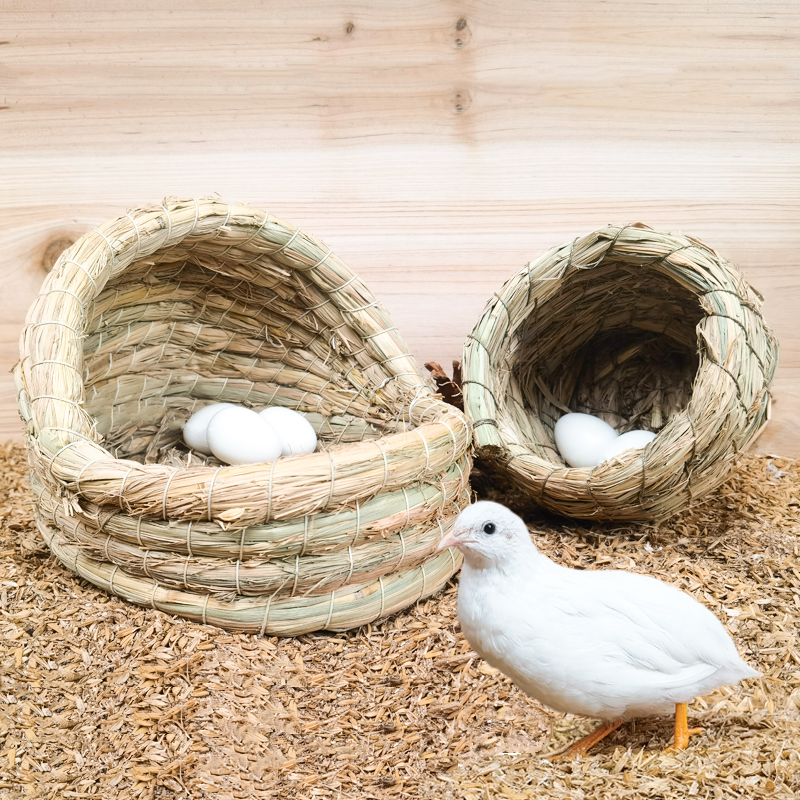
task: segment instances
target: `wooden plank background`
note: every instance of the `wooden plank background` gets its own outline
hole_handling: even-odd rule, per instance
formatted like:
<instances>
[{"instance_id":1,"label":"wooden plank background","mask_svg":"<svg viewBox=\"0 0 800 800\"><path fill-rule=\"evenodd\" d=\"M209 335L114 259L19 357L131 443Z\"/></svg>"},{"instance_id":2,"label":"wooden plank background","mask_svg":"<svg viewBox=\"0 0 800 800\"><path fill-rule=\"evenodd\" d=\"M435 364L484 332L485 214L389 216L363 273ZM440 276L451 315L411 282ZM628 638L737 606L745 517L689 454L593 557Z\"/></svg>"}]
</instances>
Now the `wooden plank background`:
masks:
<instances>
[{"instance_id":1,"label":"wooden plank background","mask_svg":"<svg viewBox=\"0 0 800 800\"><path fill-rule=\"evenodd\" d=\"M0 15L0 438L21 438L11 376L22 320L54 255L80 233L130 207L172 195L218 194L269 209L323 239L363 277L388 307L420 361L433 359L449 365L491 293L522 264L549 248L611 222L643 221L654 227L698 236L738 264L766 298L765 314L783 345L772 422L756 449L800 458L800 335L795 324L800 288L800 4L701 0L649 2L400 0L392 3L253 0L168 2L2 0Z\"/></svg>"}]
</instances>

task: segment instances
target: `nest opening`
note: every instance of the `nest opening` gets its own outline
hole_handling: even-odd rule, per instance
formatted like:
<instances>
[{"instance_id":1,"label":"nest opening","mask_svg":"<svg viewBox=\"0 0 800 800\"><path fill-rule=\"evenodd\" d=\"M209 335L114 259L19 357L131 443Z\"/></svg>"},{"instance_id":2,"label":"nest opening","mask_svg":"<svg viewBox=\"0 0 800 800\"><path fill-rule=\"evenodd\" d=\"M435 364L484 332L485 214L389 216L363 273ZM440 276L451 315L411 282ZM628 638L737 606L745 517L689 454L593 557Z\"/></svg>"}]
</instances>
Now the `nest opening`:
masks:
<instances>
[{"instance_id":1,"label":"nest opening","mask_svg":"<svg viewBox=\"0 0 800 800\"><path fill-rule=\"evenodd\" d=\"M470 429L464 416L433 393L388 314L365 284L323 242L261 210L212 198L172 200L135 210L85 235L61 255L30 310L21 340L21 359L15 372L20 410L27 427L38 526L43 538L65 566L103 588L141 604L224 627L264 634L296 634L324 628L341 630L372 622L437 591L460 565L456 555L435 549L468 499ZM302 412L315 428L323 451L282 458L262 464L224 465L189 452L182 442L183 423L195 410L217 401L259 408L279 405Z\"/></svg>"},{"instance_id":2,"label":"nest opening","mask_svg":"<svg viewBox=\"0 0 800 800\"><path fill-rule=\"evenodd\" d=\"M769 418L770 386L777 365L778 345L761 314L762 297L746 283L734 266L695 238L655 231L639 223L620 227L610 226L553 249L526 265L492 297L464 346L464 410L472 421L476 456L536 503L556 512L582 519L661 520L700 498L726 478L737 455L755 439ZM598 415L622 433L632 429L648 429L658 434L643 450L630 449L594 467L568 468L554 445L554 422L569 411Z\"/></svg>"},{"instance_id":3,"label":"nest opening","mask_svg":"<svg viewBox=\"0 0 800 800\"><path fill-rule=\"evenodd\" d=\"M644 273L626 264L612 261L588 270L573 273L562 282L557 293L532 307L516 329L517 344L510 353L511 376L532 419L538 418L548 435L550 456L563 463L553 444L553 426L564 413L581 412L602 418L621 433L638 428L658 432L675 413L687 406L698 365L696 329L704 314L694 295L667 275ZM522 433L529 444L537 439L531 426L523 426Z\"/></svg>"},{"instance_id":4,"label":"nest opening","mask_svg":"<svg viewBox=\"0 0 800 800\"><path fill-rule=\"evenodd\" d=\"M409 398L387 386L377 393L371 385L373 366L358 356L365 352L364 342L345 324L331 330L331 319L323 313L328 301L304 274L263 258L260 272L240 278L241 263L226 257L211 258L192 252L180 259L169 249L161 255L136 262L107 284L94 305L94 316L88 321L84 350L88 413L95 418L97 431L117 457L148 463L220 465L216 458L189 451L182 441L182 427L189 416L204 405L222 401L258 408L278 404L303 413L317 433L321 450L415 428L405 408Z\"/></svg>"}]
</instances>

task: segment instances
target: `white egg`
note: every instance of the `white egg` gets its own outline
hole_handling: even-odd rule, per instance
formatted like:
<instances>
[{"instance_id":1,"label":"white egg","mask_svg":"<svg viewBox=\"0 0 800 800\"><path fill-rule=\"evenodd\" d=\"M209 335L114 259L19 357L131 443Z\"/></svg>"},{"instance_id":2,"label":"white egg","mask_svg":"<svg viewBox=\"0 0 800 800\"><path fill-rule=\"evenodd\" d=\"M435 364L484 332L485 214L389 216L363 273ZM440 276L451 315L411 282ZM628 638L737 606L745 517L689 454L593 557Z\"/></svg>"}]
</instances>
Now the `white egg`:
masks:
<instances>
[{"instance_id":1,"label":"white egg","mask_svg":"<svg viewBox=\"0 0 800 800\"><path fill-rule=\"evenodd\" d=\"M211 451L220 461L236 465L261 463L277 459L281 454L281 443L278 434L270 423L253 410L243 407L234 406L222 410L213 417L209 425L207 435Z\"/></svg>"},{"instance_id":2,"label":"white egg","mask_svg":"<svg viewBox=\"0 0 800 800\"><path fill-rule=\"evenodd\" d=\"M215 403L201 408L190 417L185 424L183 431L183 438L188 447L207 455L212 452L208 444L207 432L210 421L216 414L224 408L233 407L231 403Z\"/></svg>"},{"instance_id":3,"label":"white egg","mask_svg":"<svg viewBox=\"0 0 800 800\"><path fill-rule=\"evenodd\" d=\"M652 431L636 430L632 430L619 436L604 449L601 454L601 462L612 458L630 449L642 449L657 436Z\"/></svg>"},{"instance_id":4,"label":"white egg","mask_svg":"<svg viewBox=\"0 0 800 800\"><path fill-rule=\"evenodd\" d=\"M578 413L567 413L556 422L554 433L556 446L567 464L573 467L591 467L600 463L603 450L617 439L617 432L603 420L588 414Z\"/></svg>"},{"instance_id":5,"label":"white egg","mask_svg":"<svg viewBox=\"0 0 800 800\"><path fill-rule=\"evenodd\" d=\"M273 406L259 412L260 416L268 421L275 429L281 441L283 455L295 455L315 452L317 442L316 432L303 414L285 407Z\"/></svg>"}]
</instances>

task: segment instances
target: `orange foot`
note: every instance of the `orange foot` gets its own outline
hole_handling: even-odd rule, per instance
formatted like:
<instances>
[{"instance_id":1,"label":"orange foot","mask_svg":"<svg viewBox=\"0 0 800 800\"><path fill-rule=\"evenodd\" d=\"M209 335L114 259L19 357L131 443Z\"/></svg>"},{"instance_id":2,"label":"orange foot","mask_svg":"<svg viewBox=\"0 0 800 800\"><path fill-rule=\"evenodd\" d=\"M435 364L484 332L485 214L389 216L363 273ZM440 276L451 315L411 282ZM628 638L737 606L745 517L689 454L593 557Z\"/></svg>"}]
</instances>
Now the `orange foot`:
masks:
<instances>
[{"instance_id":1,"label":"orange foot","mask_svg":"<svg viewBox=\"0 0 800 800\"><path fill-rule=\"evenodd\" d=\"M676 703L674 744L663 752L672 752L686 749L689 743L690 736L704 732L702 728L688 728L687 707L687 703Z\"/></svg>"},{"instance_id":2,"label":"orange foot","mask_svg":"<svg viewBox=\"0 0 800 800\"><path fill-rule=\"evenodd\" d=\"M584 756L588 753L589 749L622 725L624 720L620 719L614 721L603 723L597 729L559 753L547 757L547 760L552 761L579 756Z\"/></svg>"}]
</instances>

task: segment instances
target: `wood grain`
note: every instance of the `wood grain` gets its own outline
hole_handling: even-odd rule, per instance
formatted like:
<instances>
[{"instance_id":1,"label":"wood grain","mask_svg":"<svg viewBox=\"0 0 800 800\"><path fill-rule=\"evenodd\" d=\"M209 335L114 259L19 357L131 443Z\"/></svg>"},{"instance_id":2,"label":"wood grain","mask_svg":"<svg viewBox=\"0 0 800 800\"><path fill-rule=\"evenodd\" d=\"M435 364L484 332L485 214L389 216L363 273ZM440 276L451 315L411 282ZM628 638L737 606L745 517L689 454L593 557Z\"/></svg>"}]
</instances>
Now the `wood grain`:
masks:
<instances>
[{"instance_id":1,"label":"wood grain","mask_svg":"<svg viewBox=\"0 0 800 800\"><path fill-rule=\"evenodd\" d=\"M389 308L418 358L450 364L491 293L520 266L546 249L610 222L637 222L699 237L737 263L766 299L765 314L783 345L772 421L756 449L800 458L800 336L793 321L800 293L800 149L799 145L800 5L768 2L511 2L283 3L189 3L43 2L5 0L0 9L0 387L0 438L19 438L20 428L9 374L23 317L57 248L102 220L163 196L209 194L255 203L325 239L365 279Z\"/></svg>"}]
</instances>

